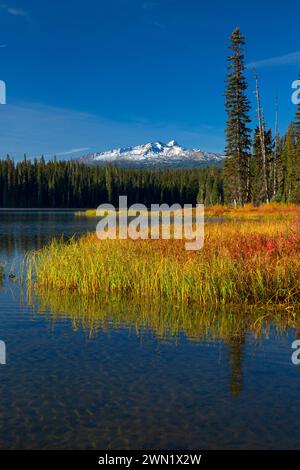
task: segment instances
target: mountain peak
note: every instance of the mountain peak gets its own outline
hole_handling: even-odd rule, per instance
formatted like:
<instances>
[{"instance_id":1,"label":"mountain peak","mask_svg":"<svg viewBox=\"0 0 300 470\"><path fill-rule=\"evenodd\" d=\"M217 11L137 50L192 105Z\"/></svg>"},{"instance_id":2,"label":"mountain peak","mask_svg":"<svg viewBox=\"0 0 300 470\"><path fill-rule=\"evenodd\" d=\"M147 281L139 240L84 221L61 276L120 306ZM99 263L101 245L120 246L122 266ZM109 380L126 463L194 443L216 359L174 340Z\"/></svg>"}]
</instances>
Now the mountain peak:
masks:
<instances>
[{"instance_id":1,"label":"mountain peak","mask_svg":"<svg viewBox=\"0 0 300 470\"><path fill-rule=\"evenodd\" d=\"M176 140L171 140L165 145L168 147L178 146L178 144Z\"/></svg>"},{"instance_id":2,"label":"mountain peak","mask_svg":"<svg viewBox=\"0 0 300 470\"><path fill-rule=\"evenodd\" d=\"M179 146L176 140L172 139L166 144L162 142L158 141L148 143L132 147L124 148L119 148L109 151L91 154L81 157L79 160L89 164L103 164L112 163L120 166L151 167L188 167L192 168L221 163L225 157L217 153L205 152L199 149L187 149Z\"/></svg>"}]
</instances>

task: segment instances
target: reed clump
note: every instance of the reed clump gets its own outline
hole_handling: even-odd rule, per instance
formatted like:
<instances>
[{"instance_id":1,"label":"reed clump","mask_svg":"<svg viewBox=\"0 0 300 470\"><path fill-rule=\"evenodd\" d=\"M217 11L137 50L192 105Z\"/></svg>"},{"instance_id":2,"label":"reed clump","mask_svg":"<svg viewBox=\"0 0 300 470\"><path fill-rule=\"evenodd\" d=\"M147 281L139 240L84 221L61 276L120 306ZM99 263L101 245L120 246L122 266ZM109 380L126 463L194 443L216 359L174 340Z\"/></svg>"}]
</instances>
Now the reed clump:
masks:
<instances>
[{"instance_id":1,"label":"reed clump","mask_svg":"<svg viewBox=\"0 0 300 470\"><path fill-rule=\"evenodd\" d=\"M38 251L29 254L26 261L28 284L65 291L76 291L79 295L91 297L116 295L140 297L147 303L151 299L164 300L174 305L187 304L275 304L289 305L298 303L300 299L300 237L298 224L294 221L273 220L260 222L248 221L217 224L206 224L204 248L200 251L190 252L185 250L184 240L98 240L93 233L78 240L73 239L68 242L53 240L49 245Z\"/></svg>"}]
</instances>

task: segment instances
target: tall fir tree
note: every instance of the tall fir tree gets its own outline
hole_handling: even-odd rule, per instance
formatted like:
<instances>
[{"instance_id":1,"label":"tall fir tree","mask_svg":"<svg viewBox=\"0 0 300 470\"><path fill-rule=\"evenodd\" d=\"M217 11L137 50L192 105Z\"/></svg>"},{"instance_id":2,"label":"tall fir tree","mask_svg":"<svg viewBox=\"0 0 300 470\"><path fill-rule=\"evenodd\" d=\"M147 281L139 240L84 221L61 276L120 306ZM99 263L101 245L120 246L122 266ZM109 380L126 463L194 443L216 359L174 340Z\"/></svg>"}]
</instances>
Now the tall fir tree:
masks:
<instances>
[{"instance_id":1,"label":"tall fir tree","mask_svg":"<svg viewBox=\"0 0 300 470\"><path fill-rule=\"evenodd\" d=\"M224 168L225 199L227 203L242 206L251 199L250 185L250 159L251 137L251 131L248 125L250 122L249 114L250 108L250 102L246 96L247 84L244 73L245 69L243 47L245 44L245 39L237 27L233 32L230 38L231 42L229 48L231 52L228 58L229 62L225 98L225 108L227 113L226 146L225 152L228 157L225 163Z\"/></svg>"},{"instance_id":2,"label":"tall fir tree","mask_svg":"<svg viewBox=\"0 0 300 470\"><path fill-rule=\"evenodd\" d=\"M294 180L294 188L292 196L292 201L299 203L300 201L300 102L299 102L296 109L295 118L295 149L293 166Z\"/></svg>"},{"instance_id":3,"label":"tall fir tree","mask_svg":"<svg viewBox=\"0 0 300 470\"><path fill-rule=\"evenodd\" d=\"M299 143L300 139L300 101L297 105L295 117L295 125L296 135L298 143ZM299 82L300 80L300 75L299 77Z\"/></svg>"}]
</instances>

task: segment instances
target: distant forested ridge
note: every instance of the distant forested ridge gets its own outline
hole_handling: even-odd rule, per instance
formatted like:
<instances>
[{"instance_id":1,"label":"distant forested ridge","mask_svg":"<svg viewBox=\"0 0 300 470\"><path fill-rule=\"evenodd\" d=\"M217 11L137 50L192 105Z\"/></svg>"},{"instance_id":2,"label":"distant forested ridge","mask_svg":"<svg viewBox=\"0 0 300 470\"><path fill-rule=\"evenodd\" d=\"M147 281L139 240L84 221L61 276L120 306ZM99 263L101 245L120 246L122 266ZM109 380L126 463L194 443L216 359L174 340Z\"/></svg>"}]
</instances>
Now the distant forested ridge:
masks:
<instances>
[{"instance_id":1,"label":"distant forested ridge","mask_svg":"<svg viewBox=\"0 0 300 470\"><path fill-rule=\"evenodd\" d=\"M208 167L203 169L187 170L181 169L171 170L127 169L110 166L90 166L73 161L59 161L55 160L47 162L43 159L30 161L25 158L20 162L15 162L8 157L0 162L0 207L5 208L95 208L102 203L111 203L117 207L119 195L127 195L129 205L137 202L145 204L148 208L153 203L185 203L196 204L197 200L209 204L223 203L223 192L222 169L217 167Z\"/></svg>"},{"instance_id":2,"label":"distant forested ridge","mask_svg":"<svg viewBox=\"0 0 300 470\"><path fill-rule=\"evenodd\" d=\"M90 166L74 161L64 161L54 160L46 162L43 158L32 161L26 159L16 162L8 157L0 161L0 208L95 208L102 203L111 203L117 207L119 195L128 195L128 204L143 203L148 207L155 203L186 203L193 204L200 203L211 204L235 203L229 196L236 195L234 180L231 187L226 180L228 176L228 167L224 170L220 167L212 166L201 169L132 169L110 166ZM291 125L285 135L280 137L276 145L276 161L274 161L274 141L270 129L265 133L266 156L266 173L268 180L269 201L300 203L300 167L299 144L297 140L297 131L295 125ZM254 143L249 162L249 194L243 202L251 202L256 206L266 201L262 173L261 146L257 128L254 135Z\"/></svg>"}]
</instances>

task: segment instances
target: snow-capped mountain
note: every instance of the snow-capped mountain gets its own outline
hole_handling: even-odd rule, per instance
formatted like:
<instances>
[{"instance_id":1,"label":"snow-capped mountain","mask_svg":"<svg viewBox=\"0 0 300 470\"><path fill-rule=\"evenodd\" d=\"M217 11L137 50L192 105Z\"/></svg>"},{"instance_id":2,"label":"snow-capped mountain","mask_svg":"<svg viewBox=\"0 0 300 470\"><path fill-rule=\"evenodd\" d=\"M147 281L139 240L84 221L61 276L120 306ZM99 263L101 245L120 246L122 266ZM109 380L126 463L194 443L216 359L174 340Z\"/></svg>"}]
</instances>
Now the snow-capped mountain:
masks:
<instances>
[{"instance_id":1,"label":"snow-capped mountain","mask_svg":"<svg viewBox=\"0 0 300 470\"><path fill-rule=\"evenodd\" d=\"M201 167L213 164L218 164L222 163L225 157L217 153L206 152L199 149L187 149L179 146L175 140L171 140L166 144L158 141L133 147L115 149L110 151L89 154L77 159L88 164L105 164L110 163L125 166L129 166L174 167Z\"/></svg>"}]
</instances>

